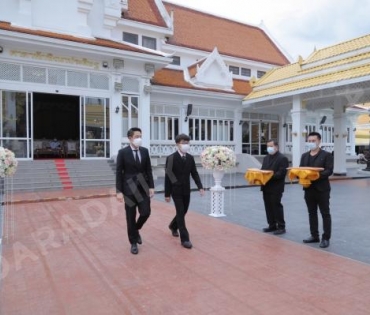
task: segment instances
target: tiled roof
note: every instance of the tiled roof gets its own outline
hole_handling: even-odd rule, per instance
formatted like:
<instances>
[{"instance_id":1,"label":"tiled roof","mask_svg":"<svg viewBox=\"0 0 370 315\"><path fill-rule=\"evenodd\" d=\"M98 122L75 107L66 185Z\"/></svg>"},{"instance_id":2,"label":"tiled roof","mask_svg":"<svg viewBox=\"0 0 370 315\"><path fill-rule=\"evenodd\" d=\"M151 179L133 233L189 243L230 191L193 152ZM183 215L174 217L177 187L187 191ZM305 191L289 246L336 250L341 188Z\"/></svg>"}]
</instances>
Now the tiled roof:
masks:
<instances>
[{"instance_id":1,"label":"tiled roof","mask_svg":"<svg viewBox=\"0 0 370 315\"><path fill-rule=\"evenodd\" d=\"M110 48L122 50L148 54L153 55L158 55L147 51L148 50L141 49L124 44L109 40L96 38L91 39L78 37L46 31L28 29L14 26L7 22L0 21L0 29L13 32L25 33L26 34L38 36L64 40L79 43L91 45L101 46Z\"/></svg>"},{"instance_id":2,"label":"tiled roof","mask_svg":"<svg viewBox=\"0 0 370 315\"><path fill-rule=\"evenodd\" d=\"M188 89L219 92L235 94L242 95L246 95L251 92L251 87L248 81L233 79L233 89L235 92L226 91L217 89L211 89L207 88L205 89L193 86L189 83L184 80L184 75L182 70L162 69L157 71L152 79L152 84L156 85Z\"/></svg>"},{"instance_id":3,"label":"tiled roof","mask_svg":"<svg viewBox=\"0 0 370 315\"><path fill-rule=\"evenodd\" d=\"M155 2L155 0L128 0L128 11L123 14L123 19L127 19L145 23L164 27L168 27L167 26L161 15Z\"/></svg>"},{"instance_id":4,"label":"tiled roof","mask_svg":"<svg viewBox=\"0 0 370 315\"><path fill-rule=\"evenodd\" d=\"M211 52L216 46L220 54L277 65L284 65L289 63L289 61L271 40L264 31L257 27L245 24L190 9L166 2L163 2L168 12L174 11L174 35L169 39L168 43L173 45L186 47Z\"/></svg>"},{"instance_id":5,"label":"tiled roof","mask_svg":"<svg viewBox=\"0 0 370 315\"><path fill-rule=\"evenodd\" d=\"M311 76L307 78L293 81L278 85L266 87L265 89L255 90L246 97L245 100L255 99L268 96L275 95L292 91L299 90L312 87L341 81L349 79L357 78L363 76L368 76L370 73L370 62L369 64L348 69L340 71L334 71L330 73L325 73L321 75Z\"/></svg>"},{"instance_id":6,"label":"tiled roof","mask_svg":"<svg viewBox=\"0 0 370 315\"><path fill-rule=\"evenodd\" d=\"M370 46L370 35L366 35L361 37L350 40L334 45L321 49L313 53L309 57L304 63L307 64L336 56Z\"/></svg>"},{"instance_id":7,"label":"tiled roof","mask_svg":"<svg viewBox=\"0 0 370 315\"><path fill-rule=\"evenodd\" d=\"M244 100L250 100L308 88L341 81L370 75L370 34L359 38L329 47L325 48L314 53L304 61L302 60L292 64L270 70L269 72L254 84L252 93L247 96ZM367 51L362 49L367 48Z\"/></svg>"}]
</instances>

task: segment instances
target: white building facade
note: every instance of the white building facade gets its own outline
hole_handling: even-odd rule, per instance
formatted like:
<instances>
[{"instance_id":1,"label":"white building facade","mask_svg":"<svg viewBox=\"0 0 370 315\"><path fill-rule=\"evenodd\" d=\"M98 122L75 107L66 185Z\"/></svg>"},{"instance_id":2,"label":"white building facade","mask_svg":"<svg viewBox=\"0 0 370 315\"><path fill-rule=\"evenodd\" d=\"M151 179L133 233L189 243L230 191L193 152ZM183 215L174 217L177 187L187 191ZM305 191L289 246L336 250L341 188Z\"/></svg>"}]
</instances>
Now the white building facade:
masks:
<instances>
[{"instance_id":1,"label":"white building facade","mask_svg":"<svg viewBox=\"0 0 370 315\"><path fill-rule=\"evenodd\" d=\"M12 149L20 159L35 159L53 138L66 143L78 151L77 156L82 159L105 159L113 157L127 140L126 133L129 128L139 126L143 132L143 145L149 148L152 156L167 156L175 150L174 137L180 133L189 134L192 140L192 153L198 155L207 145L224 145L234 149L236 153L265 154L265 143L269 138L279 139L282 152L292 153L293 135L291 111L242 108L242 100L251 90L249 82L264 75L271 68L289 63L289 58L261 26L252 26L219 18L208 14L155 0L141 1L141 7L133 0L124 1L92 0L68 0L57 2L42 0L3 0L0 16L0 104L1 108L0 145ZM324 146L331 151L335 136L332 117L318 111L308 117L302 130L322 130ZM348 119L346 153L354 154L353 122ZM218 27L216 35L214 30L205 26L213 23ZM322 123L322 116L329 118Z\"/></svg>"}]
</instances>

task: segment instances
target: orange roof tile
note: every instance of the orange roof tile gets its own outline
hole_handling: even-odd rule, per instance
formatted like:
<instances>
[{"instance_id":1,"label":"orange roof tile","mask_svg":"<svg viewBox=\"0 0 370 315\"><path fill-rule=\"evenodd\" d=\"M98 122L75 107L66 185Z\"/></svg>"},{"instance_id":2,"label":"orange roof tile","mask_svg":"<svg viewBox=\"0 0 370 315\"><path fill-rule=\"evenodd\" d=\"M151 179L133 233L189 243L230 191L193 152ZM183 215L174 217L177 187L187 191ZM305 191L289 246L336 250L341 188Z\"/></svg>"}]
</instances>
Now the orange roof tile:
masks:
<instances>
[{"instance_id":1,"label":"orange roof tile","mask_svg":"<svg viewBox=\"0 0 370 315\"><path fill-rule=\"evenodd\" d=\"M64 40L85 44L100 46L122 50L148 54L153 55L157 55L147 51L124 44L109 40L105 39L100 39L98 38L94 39L82 38L69 35L61 34L48 31L35 30L29 29L13 26L7 22L0 21L0 29L13 32L18 32L38 36Z\"/></svg>"},{"instance_id":2,"label":"orange roof tile","mask_svg":"<svg viewBox=\"0 0 370 315\"><path fill-rule=\"evenodd\" d=\"M167 2L163 2L168 12L174 11L174 35L169 39L168 43L173 45L186 47L211 52L216 46L220 54L278 65L284 65L289 63L288 60L272 41L263 30L257 27L241 23L194 10Z\"/></svg>"},{"instance_id":3,"label":"orange roof tile","mask_svg":"<svg viewBox=\"0 0 370 315\"><path fill-rule=\"evenodd\" d=\"M235 92L226 91L217 89L201 88L192 86L192 85L184 80L184 76L183 71L179 70L167 69L162 69L157 71L151 81L153 85L156 85L172 87L198 90L219 92L226 93L236 94L245 96L250 93L252 89L248 81L233 79L233 88Z\"/></svg>"},{"instance_id":4,"label":"orange roof tile","mask_svg":"<svg viewBox=\"0 0 370 315\"><path fill-rule=\"evenodd\" d=\"M123 19L134 20L140 22L160 26L167 27L167 26L161 15L155 2L155 0L129 0L128 3L128 11L123 14L122 17Z\"/></svg>"},{"instance_id":5,"label":"orange roof tile","mask_svg":"<svg viewBox=\"0 0 370 315\"><path fill-rule=\"evenodd\" d=\"M197 66L199 66L199 67L204 63L206 59L204 59L188 67L189 74L193 79L197 73Z\"/></svg>"}]
</instances>

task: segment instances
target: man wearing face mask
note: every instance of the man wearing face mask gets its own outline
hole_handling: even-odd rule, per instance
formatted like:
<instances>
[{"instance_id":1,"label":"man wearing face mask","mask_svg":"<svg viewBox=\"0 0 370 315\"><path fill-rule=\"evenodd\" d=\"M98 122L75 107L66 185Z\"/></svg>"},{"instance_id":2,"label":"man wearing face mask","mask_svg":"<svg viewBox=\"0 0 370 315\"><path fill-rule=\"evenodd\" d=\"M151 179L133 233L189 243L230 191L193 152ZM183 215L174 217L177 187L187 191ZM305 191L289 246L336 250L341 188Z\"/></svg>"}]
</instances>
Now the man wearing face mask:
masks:
<instances>
[{"instance_id":1,"label":"man wearing face mask","mask_svg":"<svg viewBox=\"0 0 370 315\"><path fill-rule=\"evenodd\" d=\"M142 240L139 231L147 220L151 213L150 202L150 198L154 196L154 184L151 163L148 149L141 147L142 139L141 129L135 127L128 130L127 135L130 142L129 146L119 150L117 158L116 175L116 180L117 200L120 202L125 202L125 206L128 236L131 247L131 254L138 254L138 248L137 244L142 244ZM137 208L140 215L136 221Z\"/></svg>"},{"instance_id":2,"label":"man wearing face mask","mask_svg":"<svg viewBox=\"0 0 370 315\"><path fill-rule=\"evenodd\" d=\"M276 235L280 235L286 233L284 215L284 210L281 201L284 190L286 173L289 165L288 159L284 155L279 152L278 143L274 140L269 140L267 143L267 151L268 153L263 160L261 170L271 170L274 172L272 177L265 185L261 186L261 190L263 193L263 197L268 227L263 228L263 232L272 232Z\"/></svg>"},{"instance_id":3,"label":"man wearing face mask","mask_svg":"<svg viewBox=\"0 0 370 315\"><path fill-rule=\"evenodd\" d=\"M189 143L190 137L184 134L181 134L176 136L175 140L178 150L174 153L167 157L166 163L165 186L165 201L170 203L171 195L174 202L176 210L176 215L168 226L174 237L178 237L180 231L180 239L182 246L189 249L192 248L192 243L190 242L189 235L185 222L185 218L190 202L190 176L192 177L200 192L203 197L204 193L203 187L195 164L194 157L188 153L190 147Z\"/></svg>"},{"instance_id":4,"label":"man wearing face mask","mask_svg":"<svg viewBox=\"0 0 370 315\"><path fill-rule=\"evenodd\" d=\"M321 136L318 132L311 132L308 136L308 145L310 150L302 155L300 163L300 167L319 167L324 169L320 174L319 178L311 183L311 185L304 189L304 196L308 210L311 236L303 240L304 243L316 243L320 242L318 227L318 215L317 210L319 207L323 222L323 233L320 245L321 248L329 247L331 234L331 217L329 203L331 187L329 181L329 177L333 172L333 155L325 151L320 148Z\"/></svg>"}]
</instances>

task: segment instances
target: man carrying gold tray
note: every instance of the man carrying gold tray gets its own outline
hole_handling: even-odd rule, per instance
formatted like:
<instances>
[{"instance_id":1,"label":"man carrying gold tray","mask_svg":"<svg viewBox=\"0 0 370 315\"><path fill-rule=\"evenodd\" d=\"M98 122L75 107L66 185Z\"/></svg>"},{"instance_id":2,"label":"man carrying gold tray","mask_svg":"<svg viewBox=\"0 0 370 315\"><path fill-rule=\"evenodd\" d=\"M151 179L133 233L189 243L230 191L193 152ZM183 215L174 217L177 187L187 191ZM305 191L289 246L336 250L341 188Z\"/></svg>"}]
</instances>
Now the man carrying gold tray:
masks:
<instances>
[{"instance_id":1,"label":"man carrying gold tray","mask_svg":"<svg viewBox=\"0 0 370 315\"><path fill-rule=\"evenodd\" d=\"M291 181L297 178L299 179L299 184L300 184L305 188L309 187L310 186L312 181L318 180L320 176L319 172L324 170L324 168L314 167L291 167L289 168L288 169L288 177Z\"/></svg>"},{"instance_id":2,"label":"man carrying gold tray","mask_svg":"<svg viewBox=\"0 0 370 315\"><path fill-rule=\"evenodd\" d=\"M331 153L325 151L320 148L321 136L319 132L311 132L308 136L307 140L310 151L306 152L301 156L300 167L305 167L307 172L309 171L307 168L311 168L310 175L307 175L306 179L310 181L309 185L303 185L304 192L304 196L308 210L310 230L311 236L303 240L304 243L316 243L320 242L320 247L323 248L329 247L331 235L331 218L329 201L331 188L329 180L329 176L333 174L333 157ZM321 242L320 241L318 226L318 209L319 207L323 222L323 232ZM317 168L313 172L312 168Z\"/></svg>"},{"instance_id":3,"label":"man carrying gold tray","mask_svg":"<svg viewBox=\"0 0 370 315\"><path fill-rule=\"evenodd\" d=\"M272 232L276 235L278 235L286 233L284 215L284 210L281 201L284 190L286 173L289 163L287 158L279 152L278 143L276 140L269 140L267 143L267 151L268 155L266 155L263 161L261 169L258 176L258 172L249 169L245 177L248 180L259 177L256 181L261 183L261 191L262 191L268 227L261 229L265 232Z\"/></svg>"}]
</instances>

